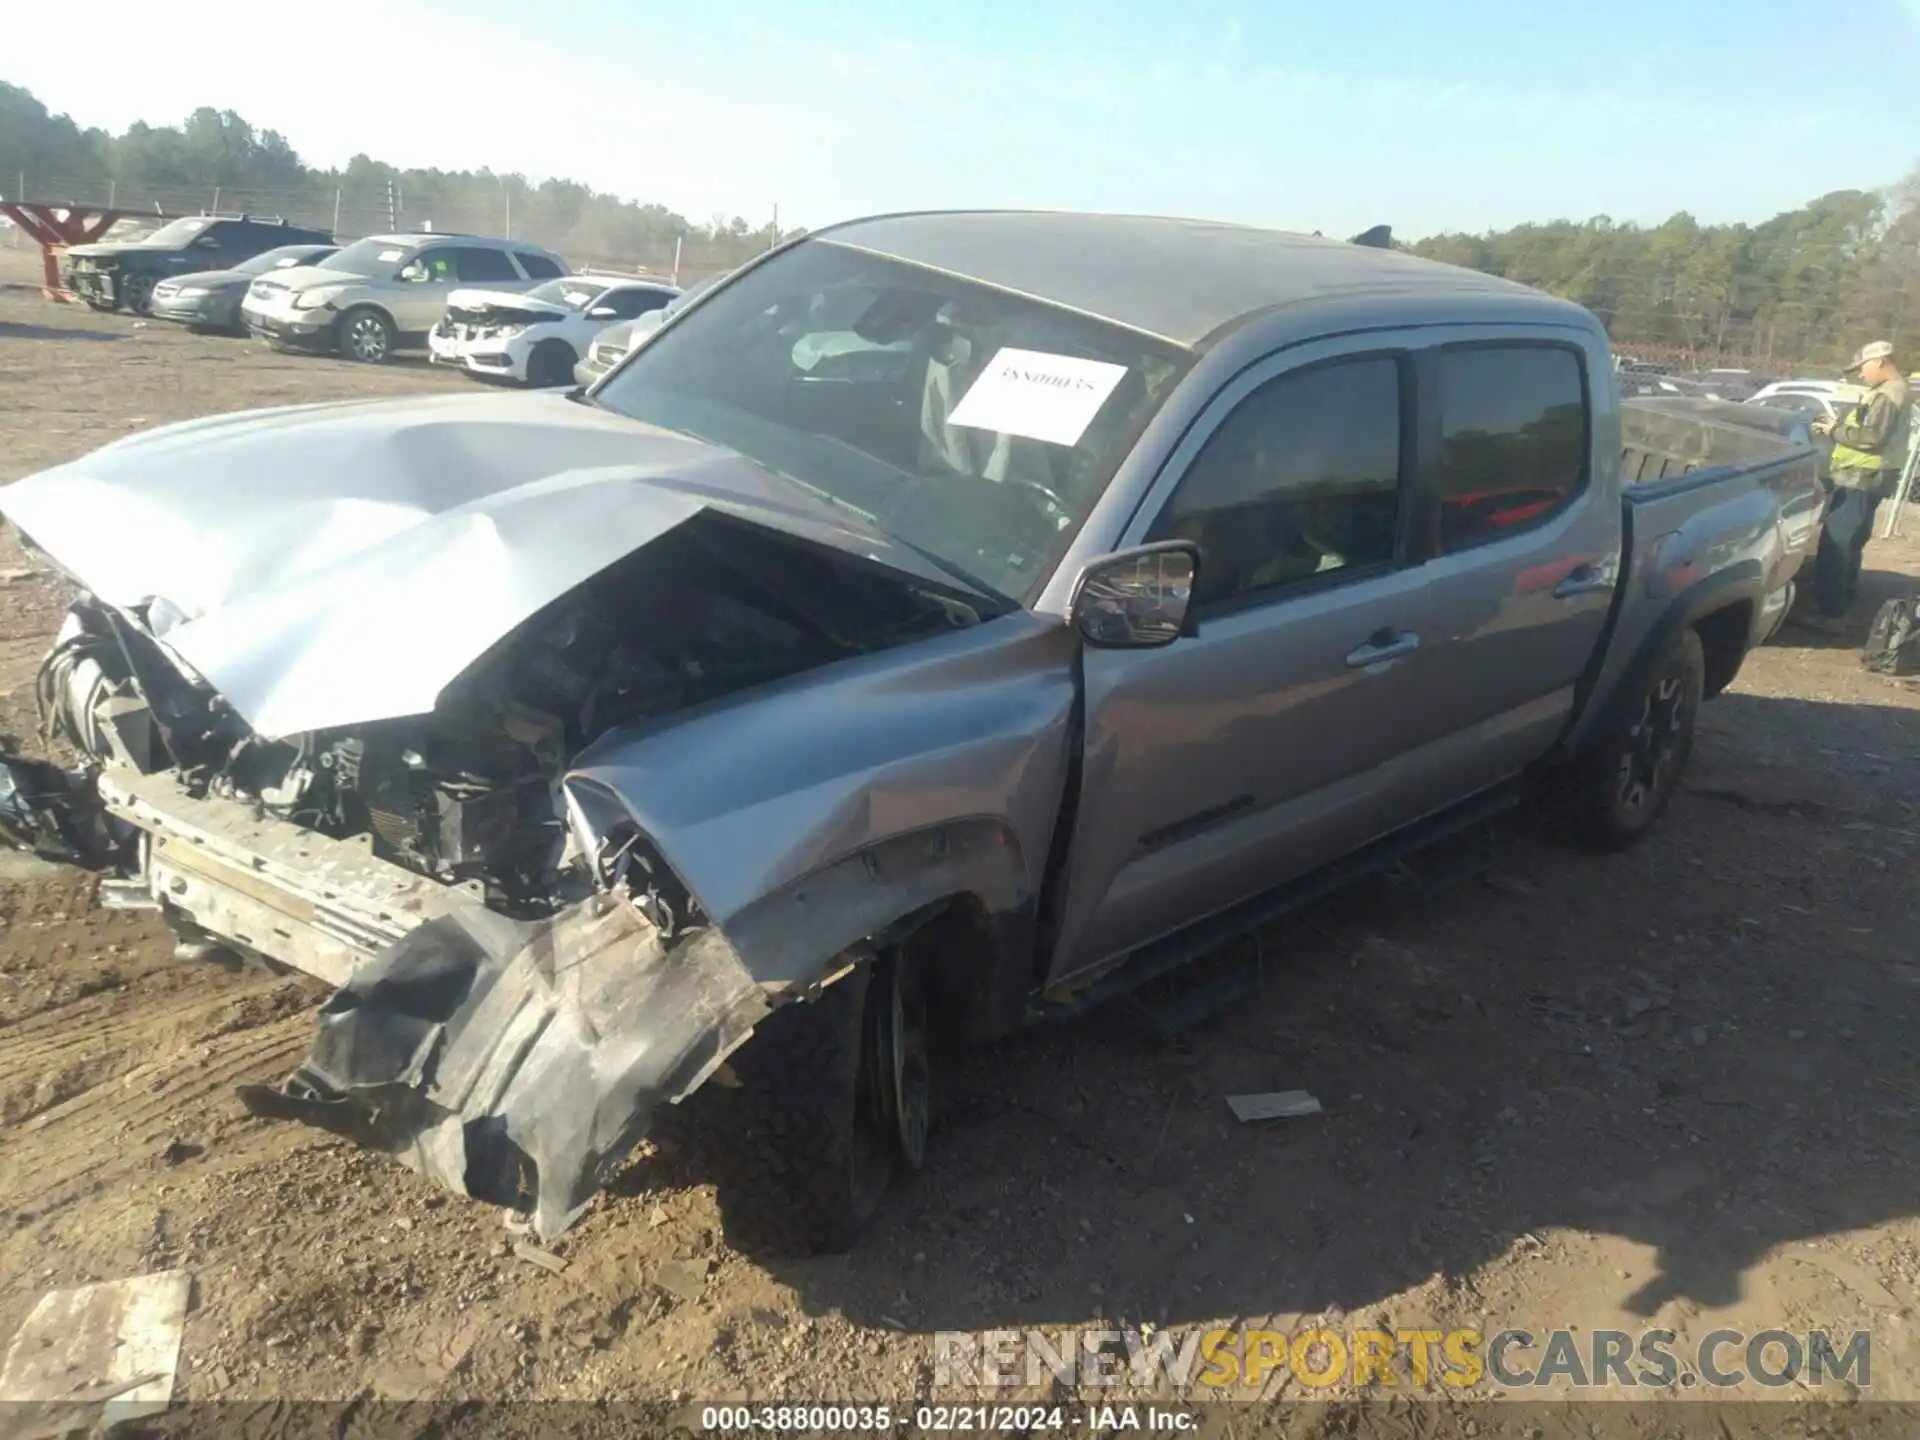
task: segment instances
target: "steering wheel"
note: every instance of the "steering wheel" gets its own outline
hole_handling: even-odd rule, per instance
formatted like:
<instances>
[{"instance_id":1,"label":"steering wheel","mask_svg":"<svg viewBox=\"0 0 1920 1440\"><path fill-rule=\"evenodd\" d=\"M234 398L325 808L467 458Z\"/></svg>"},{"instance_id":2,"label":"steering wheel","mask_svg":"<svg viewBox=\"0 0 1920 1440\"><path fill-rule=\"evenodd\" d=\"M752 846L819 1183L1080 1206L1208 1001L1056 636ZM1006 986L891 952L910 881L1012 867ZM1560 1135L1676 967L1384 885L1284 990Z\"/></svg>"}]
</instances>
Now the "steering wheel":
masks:
<instances>
[{"instance_id":1,"label":"steering wheel","mask_svg":"<svg viewBox=\"0 0 1920 1440\"><path fill-rule=\"evenodd\" d=\"M1004 485L1020 489L1038 497L1050 508L1063 518L1071 517L1072 510L1065 500L1046 486L1036 481L1023 478L1011 477L999 482Z\"/></svg>"}]
</instances>

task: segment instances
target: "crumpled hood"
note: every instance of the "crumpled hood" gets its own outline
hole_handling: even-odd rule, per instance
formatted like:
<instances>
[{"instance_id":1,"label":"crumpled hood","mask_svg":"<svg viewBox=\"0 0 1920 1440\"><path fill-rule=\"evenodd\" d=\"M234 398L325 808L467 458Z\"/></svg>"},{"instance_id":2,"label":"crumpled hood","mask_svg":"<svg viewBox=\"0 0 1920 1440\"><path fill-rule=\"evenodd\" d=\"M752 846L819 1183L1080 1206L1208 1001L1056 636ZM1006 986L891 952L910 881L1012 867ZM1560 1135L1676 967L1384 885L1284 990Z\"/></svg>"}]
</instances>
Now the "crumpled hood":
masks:
<instances>
[{"instance_id":1,"label":"crumpled hood","mask_svg":"<svg viewBox=\"0 0 1920 1440\"><path fill-rule=\"evenodd\" d=\"M68 247L63 253L69 258L111 259L130 254L137 254L172 258L181 261L187 260L186 252L180 247L169 245L156 245L144 242L99 242Z\"/></svg>"},{"instance_id":2,"label":"crumpled hood","mask_svg":"<svg viewBox=\"0 0 1920 1440\"><path fill-rule=\"evenodd\" d=\"M577 313L565 306L514 292L474 288L453 290L448 298L449 308L476 311L491 309L513 309L562 317Z\"/></svg>"},{"instance_id":3,"label":"crumpled hood","mask_svg":"<svg viewBox=\"0 0 1920 1440\"><path fill-rule=\"evenodd\" d=\"M889 570L916 587L955 594L962 588L911 550L735 453L549 394L458 396L296 407L201 419L130 436L78 460L0 488L0 512L101 600L124 609L152 603L151 628L261 733L269 737L430 711L440 691L493 644L542 607L708 507L829 547Z\"/></svg>"}]
</instances>

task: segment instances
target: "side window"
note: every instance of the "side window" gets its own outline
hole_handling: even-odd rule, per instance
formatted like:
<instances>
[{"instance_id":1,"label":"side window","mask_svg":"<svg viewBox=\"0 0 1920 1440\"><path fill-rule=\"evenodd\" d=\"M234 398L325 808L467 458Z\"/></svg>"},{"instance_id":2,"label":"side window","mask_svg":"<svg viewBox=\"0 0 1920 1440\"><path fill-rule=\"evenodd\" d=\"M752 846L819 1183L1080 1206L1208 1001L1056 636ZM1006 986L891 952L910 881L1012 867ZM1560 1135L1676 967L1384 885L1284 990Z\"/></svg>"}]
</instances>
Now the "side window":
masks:
<instances>
[{"instance_id":1,"label":"side window","mask_svg":"<svg viewBox=\"0 0 1920 1440\"><path fill-rule=\"evenodd\" d=\"M474 247L453 247L450 253L456 258L458 280L462 283L516 281L520 278L505 252Z\"/></svg>"},{"instance_id":2,"label":"side window","mask_svg":"<svg viewBox=\"0 0 1920 1440\"><path fill-rule=\"evenodd\" d=\"M551 260L543 256L527 252L514 252L515 257L528 277L539 280L558 278L563 274L562 270Z\"/></svg>"},{"instance_id":3,"label":"side window","mask_svg":"<svg viewBox=\"0 0 1920 1440\"><path fill-rule=\"evenodd\" d=\"M1466 346L1442 351L1439 362L1441 545L1448 553L1504 537L1545 522L1585 486L1588 456L1587 401L1582 367L1577 353L1556 346Z\"/></svg>"},{"instance_id":4,"label":"side window","mask_svg":"<svg viewBox=\"0 0 1920 1440\"><path fill-rule=\"evenodd\" d=\"M1153 527L1150 539L1192 539L1202 551L1195 603L1204 605L1282 587L1334 572L1393 562L1396 551L1402 472L1402 387L1400 362L1384 356L1338 362L1279 376L1249 394L1208 439Z\"/></svg>"},{"instance_id":5,"label":"side window","mask_svg":"<svg viewBox=\"0 0 1920 1440\"><path fill-rule=\"evenodd\" d=\"M622 320L636 319L641 315L662 307L670 297L662 292L638 288L617 292L606 302L612 306Z\"/></svg>"}]
</instances>

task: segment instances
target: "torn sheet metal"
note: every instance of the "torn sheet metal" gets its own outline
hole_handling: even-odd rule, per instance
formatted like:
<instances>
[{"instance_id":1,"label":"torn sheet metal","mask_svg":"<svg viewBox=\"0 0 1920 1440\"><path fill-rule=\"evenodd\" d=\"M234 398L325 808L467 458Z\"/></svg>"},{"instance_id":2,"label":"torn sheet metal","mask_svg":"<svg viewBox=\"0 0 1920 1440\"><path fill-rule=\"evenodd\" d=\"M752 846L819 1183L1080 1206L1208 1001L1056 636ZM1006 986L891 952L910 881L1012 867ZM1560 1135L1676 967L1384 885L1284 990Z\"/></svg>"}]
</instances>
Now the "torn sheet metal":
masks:
<instances>
[{"instance_id":1,"label":"torn sheet metal","mask_svg":"<svg viewBox=\"0 0 1920 1440\"><path fill-rule=\"evenodd\" d=\"M172 1399L191 1280L186 1270L171 1270L44 1294L15 1335L0 1369L0 1409L5 1413L7 1433L16 1440L35 1440L118 1423L163 1412Z\"/></svg>"},{"instance_id":2,"label":"torn sheet metal","mask_svg":"<svg viewBox=\"0 0 1920 1440\"><path fill-rule=\"evenodd\" d=\"M709 927L670 945L630 905L597 895L548 921L518 923L478 907L423 923L357 973L320 1011L312 1053L281 1090L246 1086L240 1097L256 1115L309 1122L389 1153L445 1186L490 1203L531 1209L536 1233L546 1239L567 1229L644 1134L657 1107L688 1095L750 1034L770 1004L722 935Z\"/></svg>"},{"instance_id":3,"label":"torn sheet metal","mask_svg":"<svg viewBox=\"0 0 1920 1440\"><path fill-rule=\"evenodd\" d=\"M134 436L0 490L0 511L99 599L126 610L149 605L153 632L267 737L426 712L449 681L540 608L708 507L841 551L935 592L964 593L953 578L860 519L730 452L552 395L445 397L293 408L194 421Z\"/></svg>"}]
</instances>

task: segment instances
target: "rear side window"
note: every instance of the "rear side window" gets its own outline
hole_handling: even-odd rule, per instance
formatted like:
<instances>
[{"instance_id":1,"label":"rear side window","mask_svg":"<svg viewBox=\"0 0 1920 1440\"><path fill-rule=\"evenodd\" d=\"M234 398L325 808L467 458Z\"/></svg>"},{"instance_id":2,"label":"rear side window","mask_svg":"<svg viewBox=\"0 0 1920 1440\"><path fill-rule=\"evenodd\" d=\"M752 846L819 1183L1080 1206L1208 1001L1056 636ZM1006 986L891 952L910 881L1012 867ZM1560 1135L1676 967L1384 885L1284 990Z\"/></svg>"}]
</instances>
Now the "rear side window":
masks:
<instances>
[{"instance_id":1,"label":"rear side window","mask_svg":"<svg viewBox=\"0 0 1920 1440\"><path fill-rule=\"evenodd\" d=\"M453 251L457 267L457 278L464 283L482 282L515 281L521 278L514 269L506 253L501 251L471 247L455 247Z\"/></svg>"},{"instance_id":2,"label":"rear side window","mask_svg":"<svg viewBox=\"0 0 1920 1440\"><path fill-rule=\"evenodd\" d=\"M1439 363L1439 398L1442 438L1439 473L1442 549L1452 552L1505 537L1545 523L1585 486L1588 454L1586 389L1580 358L1569 349L1536 345L1460 347L1443 351Z\"/></svg>"},{"instance_id":3,"label":"rear side window","mask_svg":"<svg viewBox=\"0 0 1920 1440\"><path fill-rule=\"evenodd\" d=\"M543 256L527 252L515 252L515 256L528 277L536 279L547 279L558 278L564 273L553 261Z\"/></svg>"},{"instance_id":4,"label":"rear side window","mask_svg":"<svg viewBox=\"0 0 1920 1440\"><path fill-rule=\"evenodd\" d=\"M605 302L617 311L618 318L625 320L636 319L641 315L663 307L671 297L664 292L642 289L633 289L616 293Z\"/></svg>"},{"instance_id":5,"label":"rear side window","mask_svg":"<svg viewBox=\"0 0 1920 1440\"><path fill-rule=\"evenodd\" d=\"M1402 473L1401 367L1392 357L1366 357L1284 374L1251 392L1215 429L1153 527L1150 539L1192 539L1202 552L1195 602L1221 603L1395 560Z\"/></svg>"}]
</instances>

